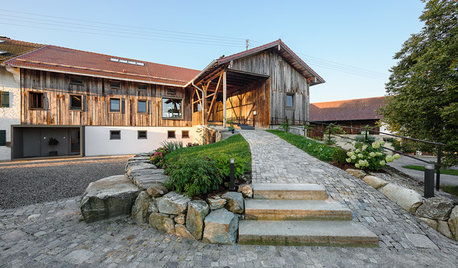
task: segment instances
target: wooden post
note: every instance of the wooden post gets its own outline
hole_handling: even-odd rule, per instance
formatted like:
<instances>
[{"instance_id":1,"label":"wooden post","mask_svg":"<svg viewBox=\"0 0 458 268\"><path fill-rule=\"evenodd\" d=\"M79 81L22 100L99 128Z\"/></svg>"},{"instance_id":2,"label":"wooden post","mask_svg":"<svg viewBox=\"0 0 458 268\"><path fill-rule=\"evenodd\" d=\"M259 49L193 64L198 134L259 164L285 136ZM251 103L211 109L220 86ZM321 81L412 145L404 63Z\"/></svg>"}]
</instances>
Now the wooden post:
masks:
<instances>
[{"instance_id":1,"label":"wooden post","mask_svg":"<svg viewBox=\"0 0 458 268\"><path fill-rule=\"evenodd\" d=\"M206 116L205 118L206 110L206 103L205 105L206 99L206 93L207 89L204 85L203 87L202 94L201 110L202 108L202 125L206 125Z\"/></svg>"},{"instance_id":2,"label":"wooden post","mask_svg":"<svg viewBox=\"0 0 458 268\"><path fill-rule=\"evenodd\" d=\"M226 71L224 71L223 74L223 127L226 128L226 106L227 90L226 75Z\"/></svg>"}]
</instances>

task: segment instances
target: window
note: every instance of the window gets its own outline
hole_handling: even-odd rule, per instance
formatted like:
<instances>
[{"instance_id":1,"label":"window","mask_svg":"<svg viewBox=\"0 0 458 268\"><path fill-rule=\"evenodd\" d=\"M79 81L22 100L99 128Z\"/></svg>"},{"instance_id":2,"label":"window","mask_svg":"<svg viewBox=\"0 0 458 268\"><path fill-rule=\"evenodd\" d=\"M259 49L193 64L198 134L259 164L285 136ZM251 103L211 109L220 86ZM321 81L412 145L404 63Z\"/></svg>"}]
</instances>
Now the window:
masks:
<instances>
[{"instance_id":1,"label":"window","mask_svg":"<svg viewBox=\"0 0 458 268\"><path fill-rule=\"evenodd\" d=\"M138 139L147 139L147 131L143 130L139 130L138 133Z\"/></svg>"},{"instance_id":2,"label":"window","mask_svg":"<svg viewBox=\"0 0 458 268\"><path fill-rule=\"evenodd\" d=\"M0 107L10 107L9 104L9 92L5 91L0 91Z\"/></svg>"},{"instance_id":3,"label":"window","mask_svg":"<svg viewBox=\"0 0 458 268\"><path fill-rule=\"evenodd\" d=\"M146 91L147 89L147 85L145 84L139 84L138 86L138 90L142 92Z\"/></svg>"},{"instance_id":4,"label":"window","mask_svg":"<svg viewBox=\"0 0 458 268\"><path fill-rule=\"evenodd\" d=\"M81 78L73 77L70 79L70 83L71 85L75 85L82 86L83 84L83 80Z\"/></svg>"},{"instance_id":5,"label":"window","mask_svg":"<svg viewBox=\"0 0 458 268\"><path fill-rule=\"evenodd\" d=\"M183 130L182 133L182 138L189 138L189 131L187 131Z\"/></svg>"},{"instance_id":6,"label":"window","mask_svg":"<svg viewBox=\"0 0 458 268\"><path fill-rule=\"evenodd\" d=\"M121 138L121 131L119 130L110 130L110 140L120 140Z\"/></svg>"},{"instance_id":7,"label":"window","mask_svg":"<svg viewBox=\"0 0 458 268\"><path fill-rule=\"evenodd\" d=\"M0 130L0 146L6 146L6 130Z\"/></svg>"},{"instance_id":8,"label":"window","mask_svg":"<svg viewBox=\"0 0 458 268\"><path fill-rule=\"evenodd\" d=\"M112 81L114 82L110 82L110 88L113 89L120 89L121 85L120 82L116 82Z\"/></svg>"},{"instance_id":9,"label":"window","mask_svg":"<svg viewBox=\"0 0 458 268\"><path fill-rule=\"evenodd\" d=\"M81 95L70 95L70 109L73 110L82 110L82 100L83 96Z\"/></svg>"},{"instance_id":10,"label":"window","mask_svg":"<svg viewBox=\"0 0 458 268\"><path fill-rule=\"evenodd\" d=\"M162 117L168 119L181 119L182 117L182 99L163 98L162 101Z\"/></svg>"},{"instance_id":11,"label":"window","mask_svg":"<svg viewBox=\"0 0 458 268\"><path fill-rule=\"evenodd\" d=\"M176 89L174 88L167 88L167 92L166 90L168 96L175 96L176 94Z\"/></svg>"},{"instance_id":12,"label":"window","mask_svg":"<svg viewBox=\"0 0 458 268\"><path fill-rule=\"evenodd\" d=\"M293 107L293 103L294 95L292 94L287 94L286 97L286 106L287 108L291 108Z\"/></svg>"},{"instance_id":13,"label":"window","mask_svg":"<svg viewBox=\"0 0 458 268\"><path fill-rule=\"evenodd\" d=\"M175 133L175 131L168 131L167 133L167 137L168 139L172 139L176 138Z\"/></svg>"},{"instance_id":14,"label":"window","mask_svg":"<svg viewBox=\"0 0 458 268\"><path fill-rule=\"evenodd\" d=\"M137 112L140 113L146 113L147 111L147 105L145 100L138 100L137 107Z\"/></svg>"},{"instance_id":15,"label":"window","mask_svg":"<svg viewBox=\"0 0 458 268\"><path fill-rule=\"evenodd\" d=\"M110 101L110 112L120 112L120 99L115 98L111 98Z\"/></svg>"},{"instance_id":16,"label":"window","mask_svg":"<svg viewBox=\"0 0 458 268\"><path fill-rule=\"evenodd\" d=\"M42 93L34 92L30 92L29 94L30 108L33 109L43 109L44 107L44 94Z\"/></svg>"}]
</instances>

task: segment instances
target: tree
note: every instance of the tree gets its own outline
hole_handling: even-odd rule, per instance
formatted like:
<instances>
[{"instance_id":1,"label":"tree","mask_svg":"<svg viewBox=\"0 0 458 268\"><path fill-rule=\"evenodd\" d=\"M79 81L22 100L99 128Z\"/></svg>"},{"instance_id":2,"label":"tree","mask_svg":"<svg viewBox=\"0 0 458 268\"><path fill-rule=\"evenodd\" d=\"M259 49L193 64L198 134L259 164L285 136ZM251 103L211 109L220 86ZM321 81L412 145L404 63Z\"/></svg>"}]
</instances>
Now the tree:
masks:
<instances>
[{"instance_id":1,"label":"tree","mask_svg":"<svg viewBox=\"0 0 458 268\"><path fill-rule=\"evenodd\" d=\"M414 34L404 43L402 48L393 58L398 60L397 65L391 68L389 81L386 85L387 99L385 106L381 110L385 122L389 124L392 130L411 137L445 143L444 150L446 164L454 164L458 163L458 53L457 19L458 1L454 0L428 0L420 18L425 24L420 33Z\"/></svg>"}]
</instances>

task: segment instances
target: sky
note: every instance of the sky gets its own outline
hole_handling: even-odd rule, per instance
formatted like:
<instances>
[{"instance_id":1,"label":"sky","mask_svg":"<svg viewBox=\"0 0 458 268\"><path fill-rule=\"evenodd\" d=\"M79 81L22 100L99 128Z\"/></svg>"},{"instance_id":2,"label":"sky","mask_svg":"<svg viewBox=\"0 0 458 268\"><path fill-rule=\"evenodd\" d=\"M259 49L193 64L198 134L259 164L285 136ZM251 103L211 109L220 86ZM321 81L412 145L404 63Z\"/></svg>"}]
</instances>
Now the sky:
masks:
<instances>
[{"instance_id":1,"label":"sky","mask_svg":"<svg viewBox=\"0 0 458 268\"><path fill-rule=\"evenodd\" d=\"M422 25L419 19L425 4L419 0L376 0L268 1L214 1L135 1L101 1L72 1L0 0L0 30L0 35L24 41L55 45L88 51L201 70L214 59L245 50L247 38L249 49L280 38L315 71L325 79L326 83L311 87L311 102L319 102L383 96L390 69L396 62L393 57L410 35L421 31Z\"/></svg>"}]
</instances>

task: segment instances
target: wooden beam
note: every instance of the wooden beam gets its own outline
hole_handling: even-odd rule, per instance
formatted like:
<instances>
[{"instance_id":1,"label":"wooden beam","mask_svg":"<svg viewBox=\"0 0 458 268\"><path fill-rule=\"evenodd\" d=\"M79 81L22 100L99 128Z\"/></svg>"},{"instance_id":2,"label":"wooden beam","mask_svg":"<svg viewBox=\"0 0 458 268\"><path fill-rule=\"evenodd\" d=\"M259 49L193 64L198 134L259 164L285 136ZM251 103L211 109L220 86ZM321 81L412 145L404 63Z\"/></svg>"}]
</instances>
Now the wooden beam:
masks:
<instances>
[{"instance_id":1,"label":"wooden beam","mask_svg":"<svg viewBox=\"0 0 458 268\"><path fill-rule=\"evenodd\" d=\"M216 93L209 94L214 96L213 97L213 98L209 107L209 110L207 114L207 119L208 121L211 113L211 110L216 99L217 95L216 95L218 91L220 84L223 73L224 72L221 72L220 77L219 77L215 92Z\"/></svg>"},{"instance_id":2,"label":"wooden beam","mask_svg":"<svg viewBox=\"0 0 458 268\"><path fill-rule=\"evenodd\" d=\"M224 71L223 74L223 127L226 128L226 106L227 90L227 86L226 71Z\"/></svg>"}]
</instances>

